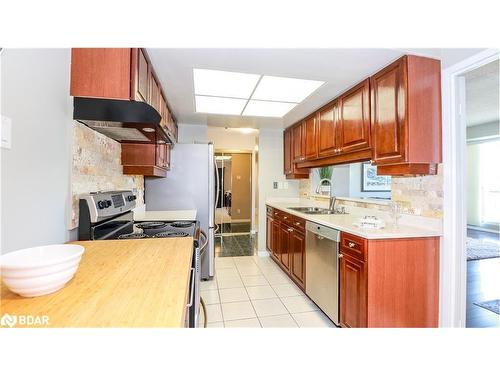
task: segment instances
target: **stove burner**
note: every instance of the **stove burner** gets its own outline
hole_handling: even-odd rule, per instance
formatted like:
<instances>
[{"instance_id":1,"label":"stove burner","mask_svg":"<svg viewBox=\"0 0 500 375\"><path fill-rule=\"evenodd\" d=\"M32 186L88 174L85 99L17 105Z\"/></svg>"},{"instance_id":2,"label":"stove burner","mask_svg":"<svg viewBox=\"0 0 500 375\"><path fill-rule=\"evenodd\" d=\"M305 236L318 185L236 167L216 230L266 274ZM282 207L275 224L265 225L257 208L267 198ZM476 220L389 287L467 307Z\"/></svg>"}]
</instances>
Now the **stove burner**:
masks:
<instances>
[{"instance_id":1,"label":"stove burner","mask_svg":"<svg viewBox=\"0 0 500 375\"><path fill-rule=\"evenodd\" d=\"M193 224L193 222L185 221L179 221L169 224L173 227L178 228L184 228L191 227Z\"/></svg>"},{"instance_id":2,"label":"stove burner","mask_svg":"<svg viewBox=\"0 0 500 375\"><path fill-rule=\"evenodd\" d=\"M149 237L149 236L143 233L131 233L127 234L123 234L118 237L118 239L140 239Z\"/></svg>"},{"instance_id":3,"label":"stove burner","mask_svg":"<svg viewBox=\"0 0 500 375\"><path fill-rule=\"evenodd\" d=\"M144 222L136 224L136 227L142 229L157 229L165 227L167 224L163 222Z\"/></svg>"},{"instance_id":4,"label":"stove burner","mask_svg":"<svg viewBox=\"0 0 500 375\"><path fill-rule=\"evenodd\" d=\"M174 237L185 237L189 235L188 233L184 232L162 232L157 234L153 237L157 238Z\"/></svg>"}]
</instances>

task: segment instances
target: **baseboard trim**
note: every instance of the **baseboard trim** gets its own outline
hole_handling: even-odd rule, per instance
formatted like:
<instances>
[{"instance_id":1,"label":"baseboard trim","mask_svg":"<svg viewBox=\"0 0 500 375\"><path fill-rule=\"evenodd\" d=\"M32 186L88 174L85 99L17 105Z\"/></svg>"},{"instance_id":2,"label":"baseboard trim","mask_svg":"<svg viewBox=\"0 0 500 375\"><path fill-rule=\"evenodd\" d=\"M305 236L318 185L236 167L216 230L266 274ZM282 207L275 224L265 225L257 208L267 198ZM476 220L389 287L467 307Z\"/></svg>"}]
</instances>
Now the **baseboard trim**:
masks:
<instances>
[{"instance_id":1,"label":"baseboard trim","mask_svg":"<svg viewBox=\"0 0 500 375\"><path fill-rule=\"evenodd\" d=\"M257 253L258 256L261 257L269 257L270 255L270 253L266 250L259 250Z\"/></svg>"}]
</instances>

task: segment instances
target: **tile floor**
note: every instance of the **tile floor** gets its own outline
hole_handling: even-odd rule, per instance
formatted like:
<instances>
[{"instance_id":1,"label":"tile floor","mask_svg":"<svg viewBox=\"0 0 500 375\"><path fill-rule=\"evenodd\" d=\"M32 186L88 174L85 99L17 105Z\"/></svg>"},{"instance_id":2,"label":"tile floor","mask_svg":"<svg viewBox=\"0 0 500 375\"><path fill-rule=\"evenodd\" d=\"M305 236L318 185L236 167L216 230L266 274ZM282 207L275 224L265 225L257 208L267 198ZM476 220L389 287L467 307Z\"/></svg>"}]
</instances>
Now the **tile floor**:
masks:
<instances>
[{"instance_id":1,"label":"tile floor","mask_svg":"<svg viewBox=\"0 0 500 375\"><path fill-rule=\"evenodd\" d=\"M325 314L309 299L269 257L249 256L236 256L232 257L215 257L216 276L213 280L201 282L201 295L207 307L207 327L211 328L234 327L270 328L277 327L336 327ZM203 315L202 313L200 325L203 326Z\"/></svg>"}]
</instances>

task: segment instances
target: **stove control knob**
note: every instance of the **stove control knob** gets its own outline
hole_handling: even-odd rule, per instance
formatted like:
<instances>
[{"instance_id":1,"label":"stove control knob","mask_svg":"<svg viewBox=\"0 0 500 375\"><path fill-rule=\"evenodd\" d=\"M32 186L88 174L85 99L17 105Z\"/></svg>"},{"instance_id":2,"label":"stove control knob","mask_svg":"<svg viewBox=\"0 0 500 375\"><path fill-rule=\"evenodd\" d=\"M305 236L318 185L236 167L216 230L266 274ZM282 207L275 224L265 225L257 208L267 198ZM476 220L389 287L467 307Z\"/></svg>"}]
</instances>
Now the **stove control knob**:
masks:
<instances>
[{"instance_id":1,"label":"stove control knob","mask_svg":"<svg viewBox=\"0 0 500 375\"><path fill-rule=\"evenodd\" d=\"M97 205L99 209L103 209L107 207L106 204L106 202L104 201L98 201Z\"/></svg>"},{"instance_id":2,"label":"stove control knob","mask_svg":"<svg viewBox=\"0 0 500 375\"><path fill-rule=\"evenodd\" d=\"M110 200L106 200L106 208L112 206L112 201Z\"/></svg>"},{"instance_id":3,"label":"stove control knob","mask_svg":"<svg viewBox=\"0 0 500 375\"><path fill-rule=\"evenodd\" d=\"M134 195L129 195L128 197L127 195L127 199L130 203L131 202L137 199L138 198Z\"/></svg>"}]
</instances>

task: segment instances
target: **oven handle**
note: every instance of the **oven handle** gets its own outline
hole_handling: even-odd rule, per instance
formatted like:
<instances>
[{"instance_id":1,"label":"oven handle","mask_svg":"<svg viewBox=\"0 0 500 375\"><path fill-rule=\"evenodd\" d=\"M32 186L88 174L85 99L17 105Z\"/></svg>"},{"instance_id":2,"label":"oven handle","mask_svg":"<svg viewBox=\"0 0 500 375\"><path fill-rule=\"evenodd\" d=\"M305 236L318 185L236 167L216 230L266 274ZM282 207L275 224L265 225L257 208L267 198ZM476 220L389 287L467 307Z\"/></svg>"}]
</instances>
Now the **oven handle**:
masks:
<instances>
[{"instance_id":1,"label":"oven handle","mask_svg":"<svg viewBox=\"0 0 500 375\"><path fill-rule=\"evenodd\" d=\"M189 308L193 306L194 299L195 281L195 277L196 271L195 273L195 268L192 267L191 270L191 285L190 292L190 296L189 305L188 303L186 307Z\"/></svg>"},{"instance_id":2,"label":"oven handle","mask_svg":"<svg viewBox=\"0 0 500 375\"><path fill-rule=\"evenodd\" d=\"M200 233L201 235L204 239L203 245L201 246L199 250L200 252L200 257L203 254L208 243L208 237L206 233L202 230L200 228Z\"/></svg>"},{"instance_id":3,"label":"oven handle","mask_svg":"<svg viewBox=\"0 0 500 375\"><path fill-rule=\"evenodd\" d=\"M94 236L95 228L92 228L92 239L95 240L104 240L109 238L124 228L128 226L130 226L131 222L128 222L126 223L112 231L113 232L108 233L104 236L98 238L94 238Z\"/></svg>"}]
</instances>

